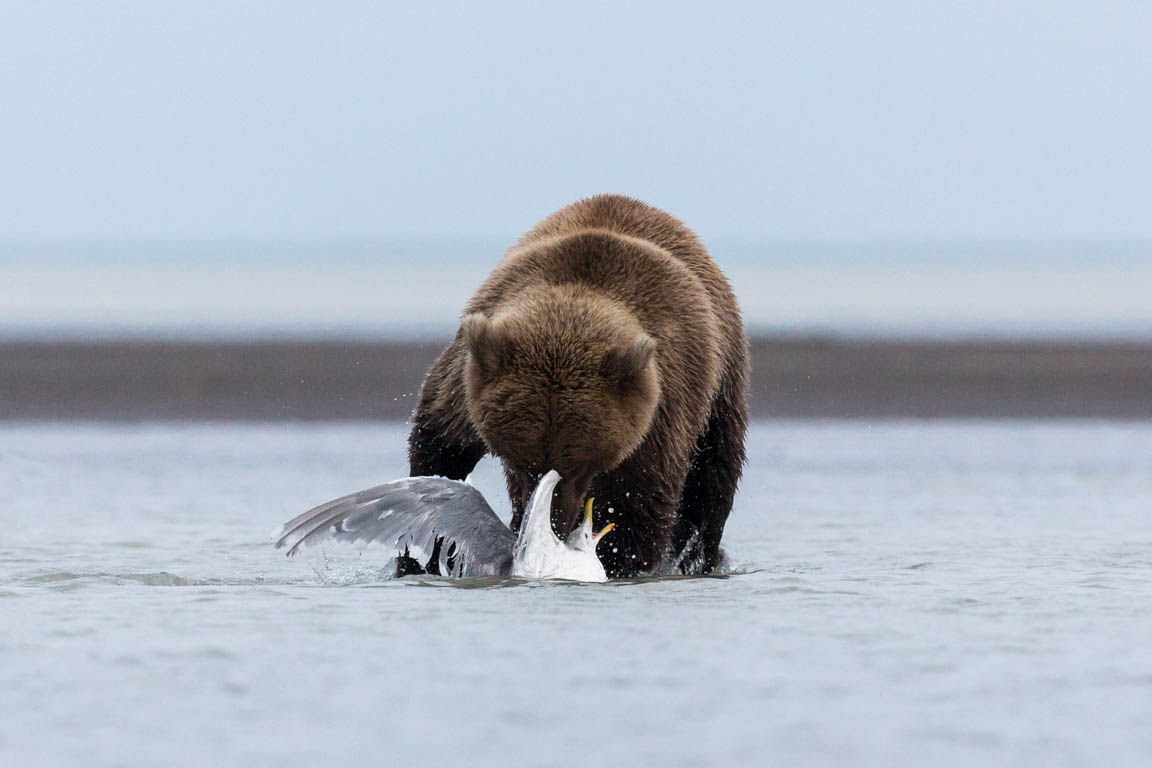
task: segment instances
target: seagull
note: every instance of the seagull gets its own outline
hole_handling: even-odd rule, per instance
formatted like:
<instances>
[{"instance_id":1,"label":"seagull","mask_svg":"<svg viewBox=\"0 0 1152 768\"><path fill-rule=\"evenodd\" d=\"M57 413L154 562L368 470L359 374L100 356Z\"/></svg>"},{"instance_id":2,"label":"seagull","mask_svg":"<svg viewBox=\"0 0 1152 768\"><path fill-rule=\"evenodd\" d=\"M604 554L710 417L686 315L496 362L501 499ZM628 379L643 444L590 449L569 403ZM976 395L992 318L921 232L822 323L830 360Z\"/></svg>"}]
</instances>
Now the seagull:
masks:
<instances>
[{"instance_id":1,"label":"seagull","mask_svg":"<svg viewBox=\"0 0 1152 768\"><path fill-rule=\"evenodd\" d=\"M607 575L595 552L598 544L615 526L612 522L596 534L592 529L592 499L586 500L584 522L563 542L554 534L551 524L551 500L560 476L554 469L542 478L532 495L518 535L501 522L480 492L468 483L440 477L410 477L387 483L322 504L285 523L278 535L275 547L288 547L287 556L294 556L302 547L326 541L379 543L397 554L412 557L450 578L505 576L528 579L559 579L587 582L607 582Z\"/></svg>"}]
</instances>

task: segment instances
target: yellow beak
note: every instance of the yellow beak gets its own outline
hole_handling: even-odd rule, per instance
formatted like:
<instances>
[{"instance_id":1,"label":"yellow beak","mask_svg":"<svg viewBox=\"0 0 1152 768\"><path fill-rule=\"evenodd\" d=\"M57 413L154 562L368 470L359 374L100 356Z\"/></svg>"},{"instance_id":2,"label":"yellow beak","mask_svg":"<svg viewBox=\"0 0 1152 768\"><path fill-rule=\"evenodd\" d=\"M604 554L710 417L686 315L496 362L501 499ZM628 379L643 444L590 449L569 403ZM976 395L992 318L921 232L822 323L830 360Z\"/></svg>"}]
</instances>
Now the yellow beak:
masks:
<instances>
[{"instance_id":1,"label":"yellow beak","mask_svg":"<svg viewBox=\"0 0 1152 768\"><path fill-rule=\"evenodd\" d=\"M592 524L593 497L586 500L585 509L585 517L588 527L591 528ZM599 532L593 535L593 540L597 541L615 528L615 523L610 523Z\"/></svg>"}]
</instances>

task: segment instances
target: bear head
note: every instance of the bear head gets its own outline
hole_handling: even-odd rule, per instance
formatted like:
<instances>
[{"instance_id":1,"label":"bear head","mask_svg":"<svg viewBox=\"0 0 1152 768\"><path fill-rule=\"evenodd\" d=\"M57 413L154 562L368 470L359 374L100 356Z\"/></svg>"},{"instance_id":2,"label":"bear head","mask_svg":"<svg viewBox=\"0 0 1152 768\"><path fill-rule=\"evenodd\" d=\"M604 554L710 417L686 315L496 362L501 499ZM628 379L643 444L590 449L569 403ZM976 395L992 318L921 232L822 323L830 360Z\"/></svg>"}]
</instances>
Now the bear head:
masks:
<instances>
[{"instance_id":1,"label":"bear head","mask_svg":"<svg viewBox=\"0 0 1152 768\"><path fill-rule=\"evenodd\" d=\"M553 468L562 476L553 505L553 526L562 537L576 527L593 477L620 464L642 444L656 412L661 392L657 344L624 305L577 285L550 285L527 291L490 314L478 312L464 316L459 334L467 353L464 378L469 416L490 452L501 459L509 471L522 474L528 494L537 479Z\"/></svg>"}]
</instances>

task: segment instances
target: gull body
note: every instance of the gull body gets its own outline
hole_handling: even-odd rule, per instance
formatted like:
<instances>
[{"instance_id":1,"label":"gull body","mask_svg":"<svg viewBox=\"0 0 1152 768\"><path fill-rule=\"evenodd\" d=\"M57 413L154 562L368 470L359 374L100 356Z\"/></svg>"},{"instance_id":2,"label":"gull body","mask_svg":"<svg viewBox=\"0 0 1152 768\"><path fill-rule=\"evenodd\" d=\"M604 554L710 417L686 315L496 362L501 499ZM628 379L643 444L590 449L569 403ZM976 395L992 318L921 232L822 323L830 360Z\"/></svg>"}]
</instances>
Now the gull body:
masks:
<instances>
[{"instance_id":1,"label":"gull body","mask_svg":"<svg viewBox=\"0 0 1152 768\"><path fill-rule=\"evenodd\" d=\"M596 552L597 543L614 527L610 525L595 535L592 530L591 499L586 504L584 522L563 542L552 531L550 510L552 497L561 476L553 469L542 478L535 489L518 535L501 522L478 490L464 482L437 477L404 478L322 504L284 524L275 545L288 547L289 557L303 547L326 541L378 543L395 553L416 559L427 572L452 577L511 576L522 578L603 582L608 579Z\"/></svg>"},{"instance_id":2,"label":"gull body","mask_svg":"<svg viewBox=\"0 0 1152 768\"><path fill-rule=\"evenodd\" d=\"M514 550L511 576L534 579L562 579L591 582L607 582L606 573L596 553L596 546L600 539L613 528L611 524L597 534L592 532L591 498L586 504L583 523L571 533L567 541L561 541L553 531L551 523L551 503L553 492L561 477L553 470L543 477L534 492L525 515Z\"/></svg>"}]
</instances>

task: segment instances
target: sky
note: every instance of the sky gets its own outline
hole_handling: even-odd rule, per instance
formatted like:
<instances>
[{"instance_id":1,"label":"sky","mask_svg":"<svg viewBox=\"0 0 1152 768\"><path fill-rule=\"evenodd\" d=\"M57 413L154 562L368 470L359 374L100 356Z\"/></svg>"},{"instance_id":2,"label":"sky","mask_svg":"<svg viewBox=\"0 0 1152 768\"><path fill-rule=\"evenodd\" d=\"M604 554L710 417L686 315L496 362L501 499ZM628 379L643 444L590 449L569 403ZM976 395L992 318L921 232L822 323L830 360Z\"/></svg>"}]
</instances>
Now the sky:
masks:
<instances>
[{"instance_id":1,"label":"sky","mask_svg":"<svg viewBox=\"0 0 1152 768\"><path fill-rule=\"evenodd\" d=\"M51 2L0 1L0 240L513 238L547 213L578 197L609 191L632 194L676 214L705 236L750 239L927 238L1152 238L1152 4L1144 2L577 2Z\"/></svg>"}]
</instances>

